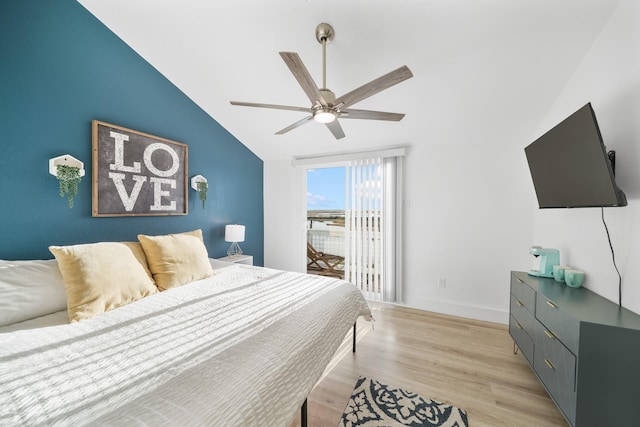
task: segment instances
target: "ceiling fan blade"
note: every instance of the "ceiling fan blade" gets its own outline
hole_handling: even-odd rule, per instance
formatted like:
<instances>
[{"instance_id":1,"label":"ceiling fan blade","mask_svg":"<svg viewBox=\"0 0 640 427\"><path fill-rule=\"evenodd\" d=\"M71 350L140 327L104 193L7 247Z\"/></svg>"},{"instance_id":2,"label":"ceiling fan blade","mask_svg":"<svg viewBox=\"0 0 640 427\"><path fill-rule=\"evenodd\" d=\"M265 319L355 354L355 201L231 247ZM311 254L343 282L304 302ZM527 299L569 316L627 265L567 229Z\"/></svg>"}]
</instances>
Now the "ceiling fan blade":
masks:
<instances>
[{"instance_id":1,"label":"ceiling fan blade","mask_svg":"<svg viewBox=\"0 0 640 427\"><path fill-rule=\"evenodd\" d=\"M254 107L265 108L296 111L307 112L307 113L311 110L307 107L285 106L284 105L268 104L254 103L246 102L230 101L231 104L237 106L241 106Z\"/></svg>"},{"instance_id":2,"label":"ceiling fan blade","mask_svg":"<svg viewBox=\"0 0 640 427\"><path fill-rule=\"evenodd\" d=\"M403 66L378 78L346 94L335 100L334 104L340 108L346 108L360 101L384 90L405 80L412 77L413 75L407 66Z\"/></svg>"},{"instance_id":3,"label":"ceiling fan blade","mask_svg":"<svg viewBox=\"0 0 640 427\"><path fill-rule=\"evenodd\" d=\"M294 76L312 103L315 104L317 100L323 106L328 106L327 102L322 95L312 77L297 53L291 52L281 52L279 53Z\"/></svg>"},{"instance_id":4,"label":"ceiling fan blade","mask_svg":"<svg viewBox=\"0 0 640 427\"><path fill-rule=\"evenodd\" d=\"M396 121L400 121L406 114L397 113L383 112L366 110L350 109L344 109L339 112L341 112L340 118L349 119L362 119L375 120Z\"/></svg>"},{"instance_id":5,"label":"ceiling fan blade","mask_svg":"<svg viewBox=\"0 0 640 427\"><path fill-rule=\"evenodd\" d=\"M308 116L304 118L281 130L277 132L276 131L276 135L281 135L307 123L313 119L313 117L312 116Z\"/></svg>"},{"instance_id":6,"label":"ceiling fan blade","mask_svg":"<svg viewBox=\"0 0 640 427\"><path fill-rule=\"evenodd\" d=\"M338 121L339 120L335 120L329 123L326 123L327 128L329 129L336 139L340 139L345 137L344 131Z\"/></svg>"}]
</instances>

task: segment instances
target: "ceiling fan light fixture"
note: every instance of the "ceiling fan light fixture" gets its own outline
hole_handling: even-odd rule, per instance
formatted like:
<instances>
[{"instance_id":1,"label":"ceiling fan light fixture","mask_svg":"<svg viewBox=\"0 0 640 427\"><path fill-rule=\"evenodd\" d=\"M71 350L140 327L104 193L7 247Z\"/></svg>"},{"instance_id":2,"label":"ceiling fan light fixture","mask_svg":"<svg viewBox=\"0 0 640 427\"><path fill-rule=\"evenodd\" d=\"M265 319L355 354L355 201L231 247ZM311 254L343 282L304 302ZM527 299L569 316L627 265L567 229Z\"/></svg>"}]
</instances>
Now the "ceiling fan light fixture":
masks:
<instances>
[{"instance_id":1,"label":"ceiling fan light fixture","mask_svg":"<svg viewBox=\"0 0 640 427\"><path fill-rule=\"evenodd\" d=\"M329 108L317 109L313 114L313 118L316 122L325 124L333 122L337 118L337 114L331 109Z\"/></svg>"}]
</instances>

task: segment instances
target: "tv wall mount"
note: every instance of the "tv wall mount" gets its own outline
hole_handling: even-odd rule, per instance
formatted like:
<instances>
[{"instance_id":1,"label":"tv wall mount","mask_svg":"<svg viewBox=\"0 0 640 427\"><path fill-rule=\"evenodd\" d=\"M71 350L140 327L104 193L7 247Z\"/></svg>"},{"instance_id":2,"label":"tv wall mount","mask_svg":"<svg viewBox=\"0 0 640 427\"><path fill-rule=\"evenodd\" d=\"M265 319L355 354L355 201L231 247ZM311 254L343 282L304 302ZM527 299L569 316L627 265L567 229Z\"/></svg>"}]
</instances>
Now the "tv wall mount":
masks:
<instances>
[{"instance_id":1,"label":"tv wall mount","mask_svg":"<svg viewBox=\"0 0 640 427\"><path fill-rule=\"evenodd\" d=\"M609 159L612 169L614 176L615 176L616 157L616 153L615 150L611 150L607 152L607 155Z\"/></svg>"}]
</instances>

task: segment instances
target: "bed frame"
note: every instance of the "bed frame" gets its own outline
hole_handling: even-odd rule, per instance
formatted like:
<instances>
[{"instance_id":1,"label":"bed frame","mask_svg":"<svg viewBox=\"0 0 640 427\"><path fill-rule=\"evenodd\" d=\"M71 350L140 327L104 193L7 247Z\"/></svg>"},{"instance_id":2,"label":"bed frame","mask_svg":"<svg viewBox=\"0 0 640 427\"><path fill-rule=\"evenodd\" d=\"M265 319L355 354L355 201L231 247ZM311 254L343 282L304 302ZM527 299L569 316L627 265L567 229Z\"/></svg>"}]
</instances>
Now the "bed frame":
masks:
<instances>
[{"instance_id":1,"label":"bed frame","mask_svg":"<svg viewBox=\"0 0 640 427\"><path fill-rule=\"evenodd\" d=\"M303 404L301 408L301 427L307 427L308 423L307 412L307 400L309 399L305 399ZM352 351L354 354L356 351L356 330L357 322L355 322L353 326Z\"/></svg>"}]
</instances>

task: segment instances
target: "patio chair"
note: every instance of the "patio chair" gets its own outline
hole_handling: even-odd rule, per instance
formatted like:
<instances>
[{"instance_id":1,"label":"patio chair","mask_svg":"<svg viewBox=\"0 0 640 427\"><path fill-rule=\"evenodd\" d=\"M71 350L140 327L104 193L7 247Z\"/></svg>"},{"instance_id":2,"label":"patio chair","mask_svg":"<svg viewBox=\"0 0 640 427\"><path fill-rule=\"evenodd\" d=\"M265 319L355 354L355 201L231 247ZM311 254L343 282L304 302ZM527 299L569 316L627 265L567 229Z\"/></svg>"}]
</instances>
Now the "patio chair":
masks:
<instances>
[{"instance_id":1,"label":"patio chair","mask_svg":"<svg viewBox=\"0 0 640 427\"><path fill-rule=\"evenodd\" d=\"M340 278L344 278L344 272L341 270L336 269L344 263L344 257L342 256L323 253L317 250L307 241L307 259L308 257L307 271L320 275Z\"/></svg>"}]
</instances>

